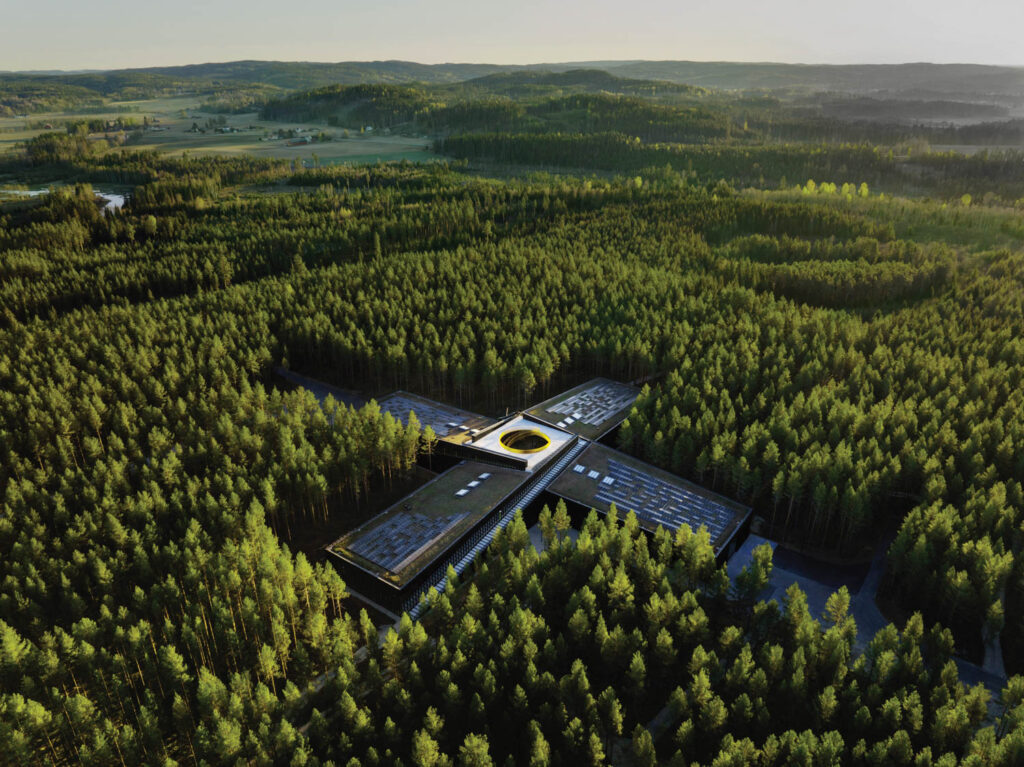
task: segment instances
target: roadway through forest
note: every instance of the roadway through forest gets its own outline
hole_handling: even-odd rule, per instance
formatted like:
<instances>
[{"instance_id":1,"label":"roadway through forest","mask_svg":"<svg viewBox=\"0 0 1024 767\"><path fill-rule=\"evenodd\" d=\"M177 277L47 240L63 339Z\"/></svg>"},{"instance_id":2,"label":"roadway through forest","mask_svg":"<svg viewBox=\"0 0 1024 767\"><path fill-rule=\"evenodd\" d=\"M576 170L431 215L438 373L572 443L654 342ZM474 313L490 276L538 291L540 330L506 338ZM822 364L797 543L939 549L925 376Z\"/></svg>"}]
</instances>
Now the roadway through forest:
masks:
<instances>
[{"instance_id":1,"label":"roadway through forest","mask_svg":"<svg viewBox=\"0 0 1024 767\"><path fill-rule=\"evenodd\" d=\"M872 638L889 623L878 608L875 599L885 573L887 564L887 553L894 536L890 534L878 544L874 556L856 591L852 589L849 610L857 625L857 635L854 646L855 652L862 653ZM780 604L787 588L795 582L807 594L808 608L813 615L823 616L827 599L837 588L837 579L826 572L828 566L820 563L809 566L807 560L798 572L774 565L769 584L759 597L763 600L776 599ZM998 697L1006 681L1005 673L996 673L960 658L954 657L961 681L971 687L981 682L993 695L989 705L990 716L997 716L1001 708ZM766 542L775 550L777 543L751 534L727 564L729 576L734 579L751 559L753 549ZM645 725L655 741L675 723L670 707L666 705ZM815 570L825 577L817 581L809 574ZM986 660L991 654L991 649L986 647Z\"/></svg>"},{"instance_id":2,"label":"roadway through forest","mask_svg":"<svg viewBox=\"0 0 1024 767\"><path fill-rule=\"evenodd\" d=\"M857 624L856 651L863 652L872 638L890 622L877 607L876 596L886 571L888 550L894 538L890 534L878 544L873 559L865 572L858 574L849 568L833 567L777 546L777 542L751 534L728 563L729 576L734 579L751 559L753 549L765 542L771 545L776 555L769 584L759 597L764 600L776 599L781 605L787 588L795 583L805 592L810 613L823 621L827 599L842 585L847 585L851 595L849 612ZM982 666L954 656L961 680L968 685L983 684L995 695L999 694L1006 680L998 650L998 642L994 648L986 647L986 663Z\"/></svg>"},{"instance_id":3,"label":"roadway through forest","mask_svg":"<svg viewBox=\"0 0 1024 767\"><path fill-rule=\"evenodd\" d=\"M307 389L316 396L321 405L329 395L339 402L353 407L359 408L366 404L368 400L356 392L335 387L318 380L307 377L282 367L275 367L274 373L289 382Z\"/></svg>"}]
</instances>

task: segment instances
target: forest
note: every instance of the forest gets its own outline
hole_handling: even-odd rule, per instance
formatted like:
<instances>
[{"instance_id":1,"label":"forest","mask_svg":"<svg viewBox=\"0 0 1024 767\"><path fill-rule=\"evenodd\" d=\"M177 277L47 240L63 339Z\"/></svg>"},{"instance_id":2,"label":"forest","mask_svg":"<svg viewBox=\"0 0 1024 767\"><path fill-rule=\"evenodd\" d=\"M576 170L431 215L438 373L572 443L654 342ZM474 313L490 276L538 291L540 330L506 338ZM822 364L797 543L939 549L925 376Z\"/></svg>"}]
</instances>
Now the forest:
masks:
<instances>
[{"instance_id":1,"label":"forest","mask_svg":"<svg viewBox=\"0 0 1024 767\"><path fill-rule=\"evenodd\" d=\"M930 101L911 95L886 99L858 98L847 93L792 97L781 91L728 93L671 82L616 77L602 70L577 69L557 73L521 72L488 75L455 83L382 83L338 84L282 95L269 94L259 111L263 120L324 120L331 125L357 129L367 125L410 133L425 133L441 139L466 133L591 134L619 133L651 143L664 142L720 146L768 145L804 142L827 145L854 144L894 148L900 155L938 145L1020 146L1022 127L1007 106L950 100ZM255 104L226 97L209 105L225 111L249 111Z\"/></svg>"},{"instance_id":2,"label":"forest","mask_svg":"<svg viewBox=\"0 0 1024 767\"><path fill-rule=\"evenodd\" d=\"M960 155L864 140L771 139L754 117L781 109L804 127L813 120L769 98L725 105L715 92L681 86L663 94L588 73L518 76L492 72L473 86L331 85L263 107L424 128L451 162L312 167L244 156L176 158L115 148L72 132L42 134L0 161L0 175L54 188L38 198L0 202L0 763L62 765L915 765L1012 767L1024 757L1024 539L1024 163L1011 151ZM423 619L389 625L353 595L303 532L355 527L416 472L433 436L412 417L405 426L371 402L358 409L284 385L279 366L375 397L401 388L490 415L527 405L595 375L648 382L617 437L617 447L751 506L771 538L832 562L856 561L889 539L883 609L890 625L859 647L848 591L838 590L819 616L796 587L781 602L760 600L774 564L765 546L736 579L717 565L706 531L644 534L632 514L587 517L576 536L564 506L535 510L545 546L531 545L525 514L501 533L471 571L431 596ZM1009 678L997 691L960 681L956 661L979 661L987 645L1001 652ZM92 190L108 183L131 188L124 209L104 212Z\"/></svg>"}]
</instances>

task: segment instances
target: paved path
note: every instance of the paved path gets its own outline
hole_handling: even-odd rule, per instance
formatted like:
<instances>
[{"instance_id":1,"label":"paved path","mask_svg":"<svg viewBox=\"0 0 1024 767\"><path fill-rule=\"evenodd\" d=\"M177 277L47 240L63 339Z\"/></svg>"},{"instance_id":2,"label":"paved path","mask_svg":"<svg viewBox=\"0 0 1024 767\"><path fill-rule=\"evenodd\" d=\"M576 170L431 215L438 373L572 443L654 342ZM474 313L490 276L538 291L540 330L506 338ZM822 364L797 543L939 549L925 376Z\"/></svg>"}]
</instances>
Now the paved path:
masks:
<instances>
[{"instance_id":1,"label":"paved path","mask_svg":"<svg viewBox=\"0 0 1024 767\"><path fill-rule=\"evenodd\" d=\"M863 609L859 610L856 598L858 591L862 592L868 578L861 573L844 578L836 577L836 573L829 571L828 567L800 555L787 552L786 560L792 563L790 570L778 562L774 563L768 586L758 597L765 601L775 599L781 606L786 591L793 583L797 584L806 595L809 612L820 620L824 614L828 598L846 581L851 594L851 612L857 623L859 631L863 621L865 626L877 624L876 616ZM727 566L730 577L734 579L751 559L753 549L766 542L775 550L777 543L751 533L737 552L730 559ZM879 627L885 625L884 619ZM884 562L881 569L884 574ZM873 601L869 600L872 607Z\"/></svg>"},{"instance_id":2,"label":"paved path","mask_svg":"<svg viewBox=\"0 0 1024 767\"><path fill-rule=\"evenodd\" d=\"M538 553L543 552L546 548L543 538L543 534L539 522L532 527L528 529L528 531L531 542ZM574 528L570 527L566 533L569 539L574 542L578 539L579 531Z\"/></svg>"},{"instance_id":3,"label":"paved path","mask_svg":"<svg viewBox=\"0 0 1024 767\"><path fill-rule=\"evenodd\" d=\"M855 650L862 653L873 636L890 623L878 609L875 599L886 570L888 550L895 536L891 535L881 541L857 591L851 590L850 613L855 620L858 631L855 643ZM797 583L807 596L808 608L812 615L823 616L826 600L834 592L835 587L815 579L814 570L828 567L815 565L800 568L798 573L775 565L769 583L759 598L766 600L775 599L781 604L787 588L793 583ZM1000 653L997 662L994 656L999 650L997 641L993 648L986 648L986 663L983 667L958 657L954 658L962 681L967 685L984 684L995 696L999 694L1006 681ZM727 566L730 577L735 578L745 564L749 562L754 548L766 542L775 549L777 544L760 536L750 535L743 545L729 561ZM802 558L789 557L794 561Z\"/></svg>"},{"instance_id":4,"label":"paved path","mask_svg":"<svg viewBox=\"0 0 1024 767\"><path fill-rule=\"evenodd\" d=\"M885 574L887 565L887 553L896 535L890 534L881 541L877 548L869 570L859 591L851 600L851 612L856 620L858 631L855 647L859 651L863 651L872 638L889 623L878 609L875 601L878 589Z\"/></svg>"},{"instance_id":5,"label":"paved path","mask_svg":"<svg viewBox=\"0 0 1024 767\"><path fill-rule=\"evenodd\" d=\"M988 642L986 644L982 667L985 672L1006 679L1007 676L1003 657L1000 632ZM1006 601L1005 584L999 593L998 598L1005 607Z\"/></svg>"}]
</instances>

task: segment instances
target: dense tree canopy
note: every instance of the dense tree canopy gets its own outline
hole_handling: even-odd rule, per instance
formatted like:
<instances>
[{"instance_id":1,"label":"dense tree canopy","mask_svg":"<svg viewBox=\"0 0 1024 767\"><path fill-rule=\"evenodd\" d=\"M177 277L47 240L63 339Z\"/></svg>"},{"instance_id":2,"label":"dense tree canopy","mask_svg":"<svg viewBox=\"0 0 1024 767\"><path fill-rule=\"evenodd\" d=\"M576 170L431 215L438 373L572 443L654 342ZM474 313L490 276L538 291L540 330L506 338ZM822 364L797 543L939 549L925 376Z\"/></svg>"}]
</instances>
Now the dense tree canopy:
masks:
<instances>
[{"instance_id":1,"label":"dense tree canopy","mask_svg":"<svg viewBox=\"0 0 1024 767\"><path fill-rule=\"evenodd\" d=\"M1024 654L1024 414L1024 272L1019 215L1003 207L881 199L856 171L795 190L738 192L710 171L660 169L615 179L486 180L441 165L293 170L284 162L76 153L38 158L84 182L0 210L0 740L6 761L30 764L573 764L631 760L636 764L1020 764L1024 689L1013 679L998 702L958 681L950 653L1000 643L1011 670ZM717 567L705 533L645 536L632 517L588 520L575 544L544 514L548 548L538 555L519 520L498 538L471 577L436 596L426 618L380 637L369 615L359 616L334 570L283 544L297 528L360 522L371 495L411 470L423 437L414 419L406 427L372 404L358 410L283 388L272 372L280 364L377 395L399 387L493 413L592 375L651 380L619 434L621 448L749 503L776 537L834 555L857 555L891 529L889 608L899 620L856 654L847 595L837 593L820 623L796 589L780 604L756 602L769 562L733 583ZM125 210L104 216L87 183L116 179L135 187ZM824 161L823 172L841 157L885 170L886 154L851 146ZM256 182L274 184L274 195L241 190ZM773 163L809 162L781 149Z\"/></svg>"}]
</instances>

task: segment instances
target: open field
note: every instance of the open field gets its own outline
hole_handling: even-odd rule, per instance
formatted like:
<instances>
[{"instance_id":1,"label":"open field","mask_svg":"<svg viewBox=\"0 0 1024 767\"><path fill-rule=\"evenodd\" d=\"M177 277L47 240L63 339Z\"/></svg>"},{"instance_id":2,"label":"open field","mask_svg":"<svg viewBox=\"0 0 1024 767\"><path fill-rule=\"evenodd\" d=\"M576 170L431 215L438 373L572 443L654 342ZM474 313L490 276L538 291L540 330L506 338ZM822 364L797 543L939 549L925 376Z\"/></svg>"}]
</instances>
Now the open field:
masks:
<instances>
[{"instance_id":1,"label":"open field","mask_svg":"<svg viewBox=\"0 0 1024 767\"><path fill-rule=\"evenodd\" d=\"M438 157L430 150L430 140L401 136L377 135L318 124L260 120L256 112L232 115L220 115L202 110L194 96L127 102L113 102L100 112L55 112L0 119L0 153L13 150L17 144L50 130L64 130L65 123L86 119L114 120L118 117L130 117L141 123L145 117L156 123L157 130L147 130L126 145L135 150L154 150L174 157L188 153L194 156L221 155L248 155L322 164L369 163L398 160L425 161ZM286 139L269 139L272 135L287 131L303 131L302 135L315 135L322 131L332 136L332 140L290 147ZM208 120L218 120L223 117L225 127L238 132L222 133L216 128L207 128ZM193 132L193 124L205 132ZM91 136L97 139L105 134L96 133Z\"/></svg>"},{"instance_id":2,"label":"open field","mask_svg":"<svg viewBox=\"0 0 1024 767\"><path fill-rule=\"evenodd\" d=\"M163 122L172 120L184 110L189 113L197 108L198 100L193 96L177 97L124 102L112 102L97 110L75 111L62 111L35 113L24 116L0 118L0 154L13 149L16 144L51 130L61 131L69 121L127 118L133 118L141 123L144 117L157 118ZM42 126L51 125L50 130Z\"/></svg>"}]
</instances>

